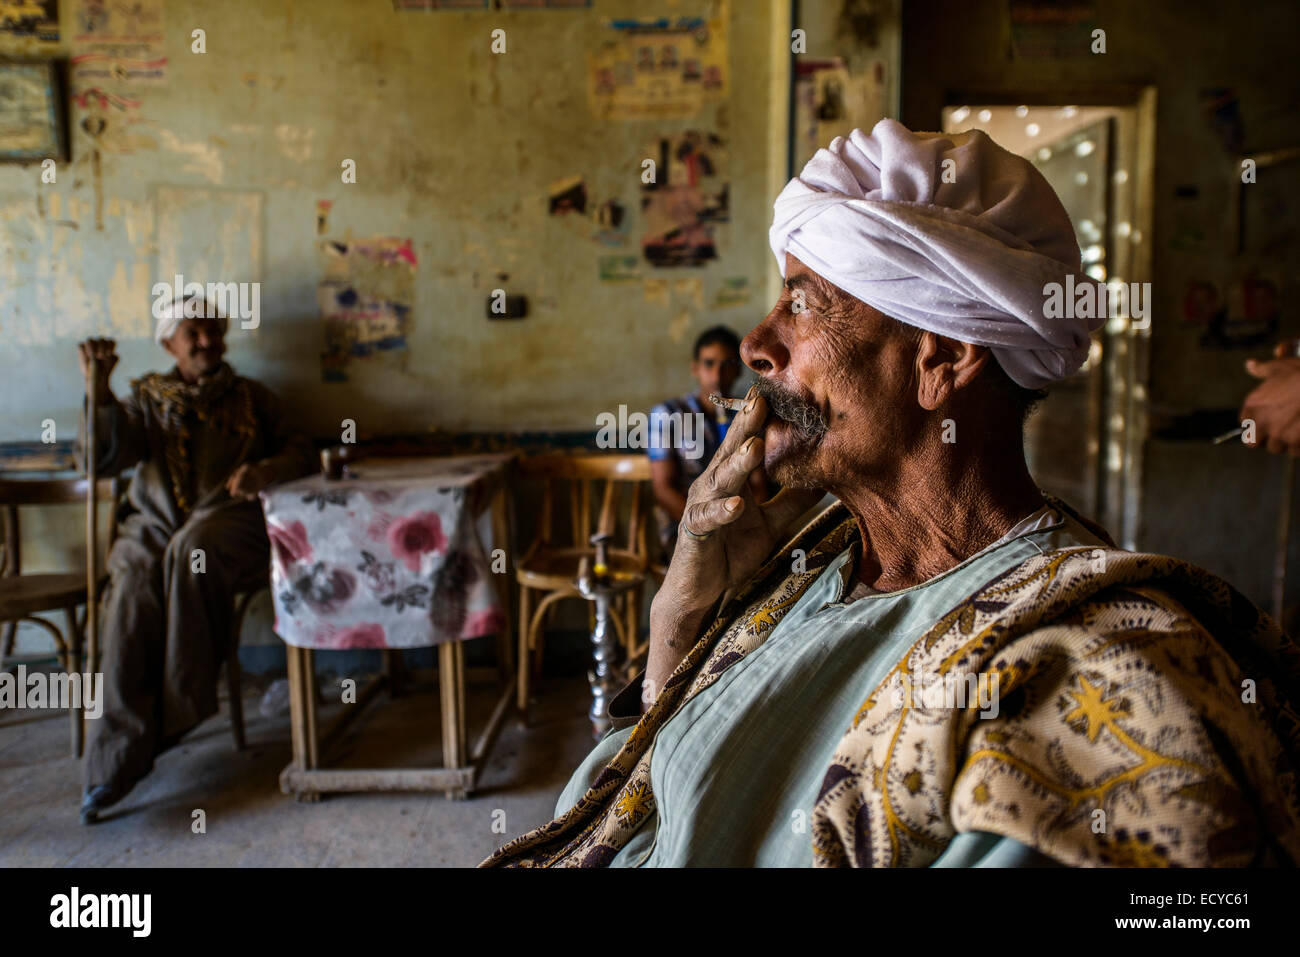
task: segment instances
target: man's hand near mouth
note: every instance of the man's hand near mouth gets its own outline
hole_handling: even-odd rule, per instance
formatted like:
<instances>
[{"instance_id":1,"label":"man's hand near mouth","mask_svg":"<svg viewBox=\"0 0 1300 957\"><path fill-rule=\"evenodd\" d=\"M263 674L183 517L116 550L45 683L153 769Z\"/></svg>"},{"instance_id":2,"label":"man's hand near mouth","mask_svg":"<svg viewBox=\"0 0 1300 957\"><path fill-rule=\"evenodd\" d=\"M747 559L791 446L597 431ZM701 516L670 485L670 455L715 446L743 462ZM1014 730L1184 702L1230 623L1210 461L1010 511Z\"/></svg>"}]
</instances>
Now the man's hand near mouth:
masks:
<instances>
[{"instance_id":1,"label":"man's hand near mouth","mask_svg":"<svg viewBox=\"0 0 1300 957\"><path fill-rule=\"evenodd\" d=\"M787 534L789 525L824 496L820 490L784 489L770 501L761 504L755 499L749 479L764 463L763 429L769 408L755 386L746 397L747 404L737 416L706 472L691 485L674 555L664 581L653 602L650 616L651 640L642 698L647 707L687 652L705 619L726 592L743 585Z\"/></svg>"}]
</instances>

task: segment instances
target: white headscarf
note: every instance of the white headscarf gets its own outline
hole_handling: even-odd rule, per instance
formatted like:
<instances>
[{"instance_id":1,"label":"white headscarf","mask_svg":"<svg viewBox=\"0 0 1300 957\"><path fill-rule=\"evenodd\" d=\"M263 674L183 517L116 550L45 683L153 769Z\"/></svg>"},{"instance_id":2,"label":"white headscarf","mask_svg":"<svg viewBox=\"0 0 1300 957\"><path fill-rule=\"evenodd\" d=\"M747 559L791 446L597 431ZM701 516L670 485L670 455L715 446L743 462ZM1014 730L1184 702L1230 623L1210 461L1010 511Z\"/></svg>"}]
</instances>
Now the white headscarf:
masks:
<instances>
[{"instance_id":1,"label":"white headscarf","mask_svg":"<svg viewBox=\"0 0 1300 957\"><path fill-rule=\"evenodd\" d=\"M898 321L966 342L988 347L1010 377L1025 388L1036 388L1074 373L1088 356L1090 332L1105 319L1044 318L1045 284L1054 283L1105 287L1082 273L1079 248L1068 216L1050 185L1028 161L1001 148L981 131L949 134L911 132L895 120L884 119L868 134L859 129L819 150L776 199L770 242L784 277L787 250L829 282Z\"/></svg>"},{"instance_id":2,"label":"white headscarf","mask_svg":"<svg viewBox=\"0 0 1300 957\"><path fill-rule=\"evenodd\" d=\"M172 301L163 303L155 308L156 323L155 340L158 345L162 345L163 341L171 337L184 319L210 316L219 320L221 324L223 335L228 331L228 319L212 303L196 296L178 298ZM186 311L187 303L191 303L187 316Z\"/></svg>"}]
</instances>

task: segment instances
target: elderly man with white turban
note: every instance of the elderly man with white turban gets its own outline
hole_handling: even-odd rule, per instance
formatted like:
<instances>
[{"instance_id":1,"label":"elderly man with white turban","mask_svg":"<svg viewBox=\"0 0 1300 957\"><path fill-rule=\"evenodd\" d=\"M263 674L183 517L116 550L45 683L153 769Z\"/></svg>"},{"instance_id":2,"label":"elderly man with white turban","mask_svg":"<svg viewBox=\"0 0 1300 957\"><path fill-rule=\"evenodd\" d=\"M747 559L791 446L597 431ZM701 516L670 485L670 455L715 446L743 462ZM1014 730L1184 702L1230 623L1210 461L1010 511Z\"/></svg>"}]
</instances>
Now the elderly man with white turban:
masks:
<instances>
[{"instance_id":1,"label":"elderly man with white turban","mask_svg":"<svg viewBox=\"0 0 1300 957\"><path fill-rule=\"evenodd\" d=\"M609 707L615 725L571 778L551 822L510 842L484 863L490 866L746 866L1234 865L1295 863L1300 857L1297 792L1296 649L1269 618L1211 574L1171 558L1119 550L1102 530L1036 489L1021 448L1024 416L1041 386L1074 373L1086 356L1095 319L1046 318L1043 303L1066 284L1088 284L1067 214L1039 172L980 133L914 133L887 119L822 149L777 198L771 240L786 286L777 306L742 343L742 357L761 377L706 473L691 488L672 565L652 607L649 667ZM760 463L785 489L766 504L752 500L744 480ZM789 528L826 490L839 500L797 532Z\"/></svg>"},{"instance_id":2,"label":"elderly man with white turban","mask_svg":"<svg viewBox=\"0 0 1300 957\"><path fill-rule=\"evenodd\" d=\"M118 359L112 339L92 339L78 344L82 373L97 363L99 391L96 401L97 471L108 475L135 466L106 568L110 577L101 623L105 705L101 717L89 724L81 812L83 823L95 823L101 810L121 799L152 767L155 757L217 709L216 678L220 663L234 650L227 646L234 593L266 582L270 546L257 493L272 483L302 476L313 466L310 441L289 431L274 394L259 382L238 376L223 359L227 320L203 300L180 300L159 310L155 339L176 360L174 369L132 381L130 396L119 402L107 384Z\"/></svg>"}]
</instances>

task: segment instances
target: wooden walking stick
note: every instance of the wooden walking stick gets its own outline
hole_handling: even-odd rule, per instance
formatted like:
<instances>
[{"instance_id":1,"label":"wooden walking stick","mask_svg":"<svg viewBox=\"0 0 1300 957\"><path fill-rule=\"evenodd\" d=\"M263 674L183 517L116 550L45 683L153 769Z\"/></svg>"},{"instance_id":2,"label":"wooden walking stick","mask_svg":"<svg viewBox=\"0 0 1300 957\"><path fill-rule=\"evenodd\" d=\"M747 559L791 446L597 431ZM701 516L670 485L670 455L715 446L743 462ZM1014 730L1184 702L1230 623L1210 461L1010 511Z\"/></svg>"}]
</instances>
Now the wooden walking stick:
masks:
<instances>
[{"instance_id":1,"label":"wooden walking stick","mask_svg":"<svg viewBox=\"0 0 1300 957\"><path fill-rule=\"evenodd\" d=\"M93 676L96 672L98 652L98 562L97 531L96 418L99 383L99 370L97 357L92 354L87 371L87 400L85 462L87 481L86 548L86 609L85 634L86 672ZM84 739L84 713L77 742L77 755L81 756Z\"/></svg>"}]
</instances>

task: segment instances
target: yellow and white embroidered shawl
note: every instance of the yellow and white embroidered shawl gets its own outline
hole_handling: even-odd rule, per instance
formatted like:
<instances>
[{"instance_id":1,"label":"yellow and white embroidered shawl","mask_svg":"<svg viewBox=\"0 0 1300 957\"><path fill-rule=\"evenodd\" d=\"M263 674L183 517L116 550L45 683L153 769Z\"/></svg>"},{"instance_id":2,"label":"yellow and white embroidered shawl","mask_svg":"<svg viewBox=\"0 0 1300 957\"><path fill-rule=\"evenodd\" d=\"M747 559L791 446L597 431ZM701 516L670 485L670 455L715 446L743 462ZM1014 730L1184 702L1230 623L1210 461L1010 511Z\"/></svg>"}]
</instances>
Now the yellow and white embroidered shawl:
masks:
<instances>
[{"instance_id":1,"label":"yellow and white embroidered shawl","mask_svg":"<svg viewBox=\"0 0 1300 957\"><path fill-rule=\"evenodd\" d=\"M1107 548L1066 548L1031 558L982 587L917 639L886 679L867 695L832 757L811 819L815 866L923 866L935 860L957 832L983 831L1011 837L1062 863L1083 866L1243 866L1300 862L1300 713L1300 653L1272 620L1220 578L1178 559ZM756 647L837 555L858 539L857 527L842 504L827 509L774 555L699 638L616 756L567 814L504 845L481 866L601 866L609 863L654 806L649 770L656 732L687 700ZM1000 708L997 718L980 718L977 708L922 708L907 689L949 674L997 674ZM787 556L797 547L808 555L803 572L791 572Z\"/></svg>"}]
</instances>

